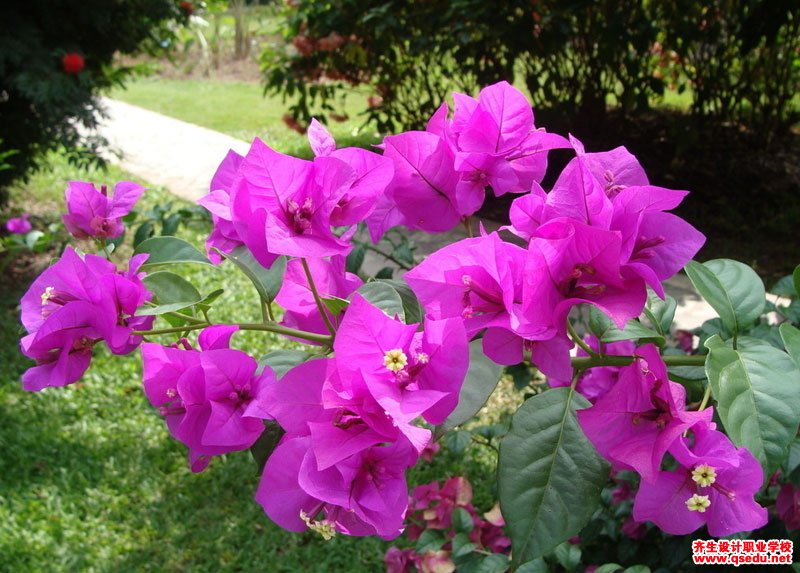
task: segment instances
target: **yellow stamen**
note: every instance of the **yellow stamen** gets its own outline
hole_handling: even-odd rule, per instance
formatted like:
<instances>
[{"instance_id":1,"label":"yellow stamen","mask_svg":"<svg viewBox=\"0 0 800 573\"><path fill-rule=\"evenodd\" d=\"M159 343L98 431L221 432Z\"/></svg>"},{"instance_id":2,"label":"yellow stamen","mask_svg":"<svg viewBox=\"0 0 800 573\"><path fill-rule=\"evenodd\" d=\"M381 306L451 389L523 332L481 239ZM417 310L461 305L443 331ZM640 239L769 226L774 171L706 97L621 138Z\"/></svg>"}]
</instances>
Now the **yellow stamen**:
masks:
<instances>
[{"instance_id":1,"label":"yellow stamen","mask_svg":"<svg viewBox=\"0 0 800 573\"><path fill-rule=\"evenodd\" d=\"M713 484L716 480L716 472L714 468L706 464L699 464L692 472L692 479L699 485L703 487L707 487Z\"/></svg>"},{"instance_id":2,"label":"yellow stamen","mask_svg":"<svg viewBox=\"0 0 800 573\"><path fill-rule=\"evenodd\" d=\"M336 533L335 525L332 523L324 520L322 521L316 521L309 516L305 511L301 510L300 513L300 518L304 521L308 528L308 529L316 532L321 535L323 539L327 541L335 537Z\"/></svg>"},{"instance_id":3,"label":"yellow stamen","mask_svg":"<svg viewBox=\"0 0 800 573\"><path fill-rule=\"evenodd\" d=\"M708 496L695 494L685 502L689 511L696 511L700 513L704 513L708 507L710 507L711 503Z\"/></svg>"},{"instance_id":4,"label":"yellow stamen","mask_svg":"<svg viewBox=\"0 0 800 573\"><path fill-rule=\"evenodd\" d=\"M408 364L408 359L405 353L400 349L391 349L385 353L384 360L384 365L393 372L398 372L404 368Z\"/></svg>"}]
</instances>

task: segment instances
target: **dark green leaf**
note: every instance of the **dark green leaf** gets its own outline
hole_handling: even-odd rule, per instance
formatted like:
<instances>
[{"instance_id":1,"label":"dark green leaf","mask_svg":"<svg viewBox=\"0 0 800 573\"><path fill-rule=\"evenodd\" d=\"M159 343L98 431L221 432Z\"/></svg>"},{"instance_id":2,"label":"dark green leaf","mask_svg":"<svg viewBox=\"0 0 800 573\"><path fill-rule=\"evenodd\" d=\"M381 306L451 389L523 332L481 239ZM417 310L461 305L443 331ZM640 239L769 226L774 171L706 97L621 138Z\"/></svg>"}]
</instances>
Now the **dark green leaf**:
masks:
<instances>
[{"instance_id":1,"label":"dark green leaf","mask_svg":"<svg viewBox=\"0 0 800 573\"><path fill-rule=\"evenodd\" d=\"M509 560L507 556L503 554L493 554L484 558L480 565L476 570L477 573L505 573L509 567Z\"/></svg>"},{"instance_id":2,"label":"dark green leaf","mask_svg":"<svg viewBox=\"0 0 800 573\"><path fill-rule=\"evenodd\" d=\"M476 547L476 544L471 543L467 533L457 533L452 540L452 550L451 554L453 559L456 560L466 556L473 552Z\"/></svg>"},{"instance_id":3,"label":"dark green leaf","mask_svg":"<svg viewBox=\"0 0 800 573\"><path fill-rule=\"evenodd\" d=\"M422 322L424 314L420 304L416 296L408 285L404 281L389 279L379 279L378 282L386 283L393 287L400 297L402 304L405 317L406 324L414 324Z\"/></svg>"},{"instance_id":4,"label":"dark green leaf","mask_svg":"<svg viewBox=\"0 0 800 573\"><path fill-rule=\"evenodd\" d=\"M137 316L145 316L158 315L183 309L193 305L202 299L201 295L193 285L181 277L173 273L165 271L158 271L147 275L143 280L146 287L154 294L156 306L152 307L143 307L137 311Z\"/></svg>"},{"instance_id":5,"label":"dark green leaf","mask_svg":"<svg viewBox=\"0 0 800 573\"><path fill-rule=\"evenodd\" d=\"M470 365L464 382L460 391L458 404L455 409L435 431L437 438L459 425L473 418L493 392L500 378L503 367L488 359L482 351L482 340L475 340L470 343Z\"/></svg>"},{"instance_id":6,"label":"dark green leaf","mask_svg":"<svg viewBox=\"0 0 800 573\"><path fill-rule=\"evenodd\" d=\"M393 274L394 270L390 267L382 267L375 275L375 279L392 279Z\"/></svg>"},{"instance_id":7,"label":"dark green leaf","mask_svg":"<svg viewBox=\"0 0 800 573\"><path fill-rule=\"evenodd\" d=\"M338 316L349 305L349 301L333 296L329 296L327 297L321 297L324 303L330 312L334 316Z\"/></svg>"},{"instance_id":8,"label":"dark green leaf","mask_svg":"<svg viewBox=\"0 0 800 573\"><path fill-rule=\"evenodd\" d=\"M445 444L451 452L457 455L462 454L470 444L472 439L471 432L467 430L461 430L457 431L453 431L446 434L444 438Z\"/></svg>"},{"instance_id":9,"label":"dark green leaf","mask_svg":"<svg viewBox=\"0 0 800 573\"><path fill-rule=\"evenodd\" d=\"M648 301L647 306L644 311L648 318L652 323L654 328L662 335L668 335L672 324L677 306L676 300L668 294L664 301L652 291L648 291Z\"/></svg>"},{"instance_id":10,"label":"dark green leaf","mask_svg":"<svg viewBox=\"0 0 800 573\"><path fill-rule=\"evenodd\" d=\"M686 265L685 270L696 289L718 314L725 325L736 335L742 332L752 325L763 312L765 304L765 290L763 282L753 269L742 263L728 259L716 259L702 264L692 261Z\"/></svg>"},{"instance_id":11,"label":"dark green leaf","mask_svg":"<svg viewBox=\"0 0 800 573\"><path fill-rule=\"evenodd\" d=\"M257 465L259 474L262 472L263 468L272 452L274 451L285 432L275 421L269 420L265 420L265 430L257 440L250 448L251 453Z\"/></svg>"},{"instance_id":12,"label":"dark green leaf","mask_svg":"<svg viewBox=\"0 0 800 573\"><path fill-rule=\"evenodd\" d=\"M798 265L795 269L793 273L793 281L795 289L797 295L800 296L800 265Z\"/></svg>"},{"instance_id":13,"label":"dark green leaf","mask_svg":"<svg viewBox=\"0 0 800 573\"><path fill-rule=\"evenodd\" d=\"M158 265L178 263L189 263L210 264L206 256L185 240L174 237L166 236L164 237L153 237L145 240L138 245L135 250L135 254L148 253L149 257L142 267L144 269L150 268Z\"/></svg>"},{"instance_id":14,"label":"dark green leaf","mask_svg":"<svg viewBox=\"0 0 800 573\"><path fill-rule=\"evenodd\" d=\"M259 362L260 366L267 365L275 372L277 378L280 378L293 367L312 358L314 355L305 351L290 349L273 351L263 356Z\"/></svg>"},{"instance_id":15,"label":"dark green leaf","mask_svg":"<svg viewBox=\"0 0 800 573\"><path fill-rule=\"evenodd\" d=\"M236 265L250 280L263 300L269 303L274 300L282 284L286 268L286 257L278 257L268 270L258 262L246 246L239 246L229 254L219 253Z\"/></svg>"},{"instance_id":16,"label":"dark green leaf","mask_svg":"<svg viewBox=\"0 0 800 573\"><path fill-rule=\"evenodd\" d=\"M624 568L620 565L615 563L607 563L602 565L595 570L595 573L616 573L622 570Z\"/></svg>"},{"instance_id":17,"label":"dark green leaf","mask_svg":"<svg viewBox=\"0 0 800 573\"><path fill-rule=\"evenodd\" d=\"M591 517L600 501L600 493L608 477L608 465L597 453L580 428L575 413L577 409L589 407L591 403L569 388L555 388L530 398L514 414L509 432L501 442L498 470L500 504L512 539L514 560L518 564L543 556L560 544L578 533Z\"/></svg>"},{"instance_id":18,"label":"dark green leaf","mask_svg":"<svg viewBox=\"0 0 800 573\"><path fill-rule=\"evenodd\" d=\"M133 243L133 247L137 248L139 244L152 236L154 232L153 224L147 220L139 226L136 231L134 235Z\"/></svg>"},{"instance_id":19,"label":"dark green leaf","mask_svg":"<svg viewBox=\"0 0 800 573\"><path fill-rule=\"evenodd\" d=\"M393 318L398 317L405 322L405 312L403 306L403 302L400 295L395 288L386 281L374 281L365 284L356 291L368 301L385 312L389 316Z\"/></svg>"},{"instance_id":20,"label":"dark green leaf","mask_svg":"<svg viewBox=\"0 0 800 573\"><path fill-rule=\"evenodd\" d=\"M709 349L709 355L706 361L706 370L713 394L717 402L717 411L730 438L738 446L747 448L762 464L766 478L787 458L789 446L797 432L800 421L800 371L789 355L765 343L734 349L728 346L718 337L713 337L705 344Z\"/></svg>"},{"instance_id":21,"label":"dark green leaf","mask_svg":"<svg viewBox=\"0 0 800 573\"><path fill-rule=\"evenodd\" d=\"M346 270L357 275L363 264L366 252L366 246L362 243L356 243L354 247L347 257L346 262Z\"/></svg>"},{"instance_id":22,"label":"dark green leaf","mask_svg":"<svg viewBox=\"0 0 800 573\"><path fill-rule=\"evenodd\" d=\"M565 542L557 546L554 551L554 555L559 564L568 572L574 571L580 562L581 556L581 551L580 547L569 542Z\"/></svg>"},{"instance_id":23,"label":"dark green leaf","mask_svg":"<svg viewBox=\"0 0 800 573\"><path fill-rule=\"evenodd\" d=\"M539 558L523 564L516 569L515 573L549 573L550 570L546 562L543 559Z\"/></svg>"},{"instance_id":24,"label":"dark green leaf","mask_svg":"<svg viewBox=\"0 0 800 573\"><path fill-rule=\"evenodd\" d=\"M793 359L798 368L800 368L800 330L787 323L783 323L779 328L779 332L785 348L790 357Z\"/></svg>"},{"instance_id":25,"label":"dark green leaf","mask_svg":"<svg viewBox=\"0 0 800 573\"><path fill-rule=\"evenodd\" d=\"M788 275L783 277L770 288L768 292L777 296L790 297L797 297L798 295L794 285L793 275Z\"/></svg>"},{"instance_id":26,"label":"dark green leaf","mask_svg":"<svg viewBox=\"0 0 800 573\"><path fill-rule=\"evenodd\" d=\"M467 533L471 532L474 526L473 520L470 514L466 509L459 507L454 510L452 516L452 526L457 533Z\"/></svg>"},{"instance_id":27,"label":"dark green leaf","mask_svg":"<svg viewBox=\"0 0 800 573\"><path fill-rule=\"evenodd\" d=\"M645 339L653 342L662 347L665 342L664 336L653 330L644 326L636 319L629 321L623 330L619 329L612 320L595 306L589 305L589 328L601 342L607 343L625 340L630 340Z\"/></svg>"},{"instance_id":28,"label":"dark green leaf","mask_svg":"<svg viewBox=\"0 0 800 573\"><path fill-rule=\"evenodd\" d=\"M439 530L428 529L423 531L416 543L415 550L417 553L422 554L428 551L439 551L446 541L443 535Z\"/></svg>"},{"instance_id":29,"label":"dark green leaf","mask_svg":"<svg viewBox=\"0 0 800 573\"><path fill-rule=\"evenodd\" d=\"M173 235L177 232L181 219L181 215L176 213L171 215L162 221L162 227L161 236L169 236Z\"/></svg>"}]
</instances>

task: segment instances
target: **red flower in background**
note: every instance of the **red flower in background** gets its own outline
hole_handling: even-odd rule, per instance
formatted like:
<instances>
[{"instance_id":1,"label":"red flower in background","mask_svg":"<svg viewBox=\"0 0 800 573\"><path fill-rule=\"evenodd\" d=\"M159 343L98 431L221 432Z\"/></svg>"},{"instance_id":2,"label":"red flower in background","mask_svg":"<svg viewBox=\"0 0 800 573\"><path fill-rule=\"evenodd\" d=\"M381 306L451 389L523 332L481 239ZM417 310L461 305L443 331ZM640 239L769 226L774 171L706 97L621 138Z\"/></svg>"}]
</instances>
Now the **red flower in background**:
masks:
<instances>
[{"instance_id":1,"label":"red flower in background","mask_svg":"<svg viewBox=\"0 0 800 573\"><path fill-rule=\"evenodd\" d=\"M65 54L62 58L62 63L63 71L68 74L79 74L85 67L85 58L79 53L70 52Z\"/></svg>"},{"instance_id":2,"label":"red flower in background","mask_svg":"<svg viewBox=\"0 0 800 573\"><path fill-rule=\"evenodd\" d=\"M184 14L186 16L190 16L195 12L195 7L193 3L189 1L183 1L178 4L180 9Z\"/></svg>"}]
</instances>

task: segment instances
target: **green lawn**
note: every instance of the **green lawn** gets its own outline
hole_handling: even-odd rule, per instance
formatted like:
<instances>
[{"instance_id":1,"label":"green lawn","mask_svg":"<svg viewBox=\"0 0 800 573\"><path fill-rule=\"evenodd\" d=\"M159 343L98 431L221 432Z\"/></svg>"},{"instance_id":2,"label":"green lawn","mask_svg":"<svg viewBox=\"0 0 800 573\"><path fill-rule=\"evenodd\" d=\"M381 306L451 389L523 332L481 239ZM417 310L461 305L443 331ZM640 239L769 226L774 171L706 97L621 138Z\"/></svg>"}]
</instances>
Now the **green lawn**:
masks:
<instances>
[{"instance_id":1,"label":"green lawn","mask_svg":"<svg viewBox=\"0 0 800 573\"><path fill-rule=\"evenodd\" d=\"M258 480L249 452L242 452L215 459L205 473L194 475L187 468L185 447L169 437L163 422L146 401L141 390L139 356L117 357L100 350L84 380L71 386L30 393L20 390L19 377L30 363L18 353L17 344L22 331L18 321L17 301L27 284L0 285L0 473L0 571L18 572L99 571L165 571L380 572L386 543L373 539L338 537L327 543L315 534L289 534L271 523L252 499ZM409 475L414 484L464 473L474 482L478 510L487 511L493 503L493 455L485 448L472 446L463 458L443 449L431 465L424 462ZM112 167L108 174L79 171L53 155L51 172L37 175L30 182L11 190L13 208L35 207L55 219L66 179L83 179L112 182L129 176ZM225 268L187 267L179 271L205 294L223 285L226 290L211 314L217 321L252 320L256 318L255 294L246 279ZM233 344L257 356L289 344L269 334L237 334ZM144 209L163 202L181 203L162 190L148 191L141 204ZM204 225L181 230L181 235L200 247L208 230Z\"/></svg>"},{"instance_id":2,"label":"green lawn","mask_svg":"<svg viewBox=\"0 0 800 573\"><path fill-rule=\"evenodd\" d=\"M310 152L306 137L287 128L281 119L288 110L289 105L282 102L279 97L263 97L263 86L253 83L206 80L174 80L152 77L130 82L125 89L117 88L110 93L111 97L182 120L222 132L248 142L258 136L272 146L286 153L308 156ZM377 141L378 137L373 128L363 128L363 119L357 115L365 108L364 97L355 92L347 99L346 110L350 119L342 123L333 122L328 126L340 145L367 145Z\"/></svg>"}]
</instances>

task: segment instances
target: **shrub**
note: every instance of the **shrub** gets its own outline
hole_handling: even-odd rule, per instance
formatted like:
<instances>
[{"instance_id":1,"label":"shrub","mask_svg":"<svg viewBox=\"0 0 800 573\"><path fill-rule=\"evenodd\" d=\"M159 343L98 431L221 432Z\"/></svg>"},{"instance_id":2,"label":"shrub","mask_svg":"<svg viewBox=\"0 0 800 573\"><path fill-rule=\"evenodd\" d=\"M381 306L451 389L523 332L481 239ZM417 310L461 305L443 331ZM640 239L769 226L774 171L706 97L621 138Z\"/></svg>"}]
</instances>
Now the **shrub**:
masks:
<instances>
[{"instance_id":1,"label":"shrub","mask_svg":"<svg viewBox=\"0 0 800 573\"><path fill-rule=\"evenodd\" d=\"M51 2L39 0L25 1L13 0L5 6L0 22L0 156L7 150L18 150L5 159L11 168L0 172L0 187L25 175L46 151L62 145L70 150L73 161L90 161L102 140L90 133L97 124L100 107L96 98L99 91L123 80L127 70L112 67L112 59L117 52L130 53L142 48L147 41L152 49L159 46L168 33L165 23L181 14L176 3L171 0L125 0L113 2L98 0L60 2L57 9Z\"/></svg>"}]
</instances>

